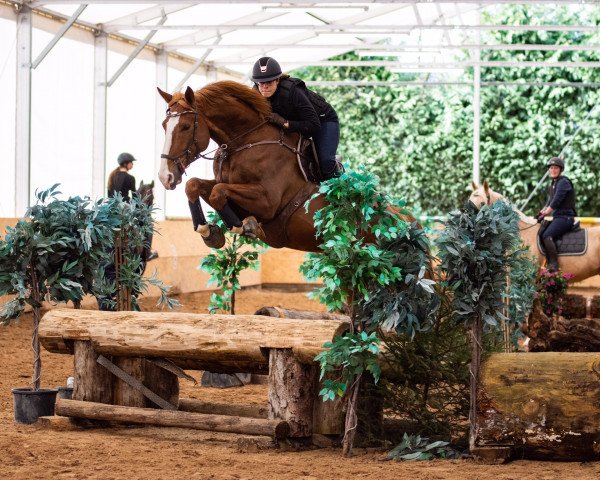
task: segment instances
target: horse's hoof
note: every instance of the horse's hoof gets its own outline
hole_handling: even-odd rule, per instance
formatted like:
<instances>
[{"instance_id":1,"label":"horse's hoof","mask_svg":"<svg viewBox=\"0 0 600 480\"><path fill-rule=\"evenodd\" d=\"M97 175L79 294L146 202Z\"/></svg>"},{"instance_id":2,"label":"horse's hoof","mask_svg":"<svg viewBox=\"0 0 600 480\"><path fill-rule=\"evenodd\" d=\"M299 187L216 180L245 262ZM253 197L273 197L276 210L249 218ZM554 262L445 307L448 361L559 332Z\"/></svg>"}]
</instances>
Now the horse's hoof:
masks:
<instances>
[{"instance_id":1,"label":"horse's hoof","mask_svg":"<svg viewBox=\"0 0 600 480\"><path fill-rule=\"evenodd\" d=\"M251 216L243 219L243 233L244 235L254 239L259 239L264 242L266 240L266 236L262 228L258 222L255 217Z\"/></svg>"},{"instance_id":2,"label":"horse's hoof","mask_svg":"<svg viewBox=\"0 0 600 480\"><path fill-rule=\"evenodd\" d=\"M214 224L209 224L209 236L202 236L203 241L208 247L212 248L219 249L223 247L225 243L225 237L223 231L218 226Z\"/></svg>"}]
</instances>

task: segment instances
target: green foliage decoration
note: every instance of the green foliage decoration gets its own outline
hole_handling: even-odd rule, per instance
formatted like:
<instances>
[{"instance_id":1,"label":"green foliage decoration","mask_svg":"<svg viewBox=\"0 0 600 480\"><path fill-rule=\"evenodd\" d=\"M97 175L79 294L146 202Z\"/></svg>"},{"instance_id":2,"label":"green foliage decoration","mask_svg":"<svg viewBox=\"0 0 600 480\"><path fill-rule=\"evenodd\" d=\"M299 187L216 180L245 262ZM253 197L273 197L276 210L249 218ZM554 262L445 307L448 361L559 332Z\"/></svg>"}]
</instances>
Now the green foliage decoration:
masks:
<instances>
[{"instance_id":1,"label":"green foliage decoration","mask_svg":"<svg viewBox=\"0 0 600 480\"><path fill-rule=\"evenodd\" d=\"M503 201L498 201L489 206L484 204L479 210L469 201L463 210L451 212L448 216L445 230L441 232L437 244L441 261L440 268L448 274L446 280L454 295L453 302L457 318L469 323L475 315L482 319L487 327L496 328L499 324L498 320L508 321L503 312L504 306L502 294L506 289L508 271L510 266L507 254L514 252L519 243L518 228L518 217L509 204Z\"/></svg>"},{"instance_id":2,"label":"green foliage decoration","mask_svg":"<svg viewBox=\"0 0 600 480\"><path fill-rule=\"evenodd\" d=\"M155 208L147 203L136 194L127 202L122 200L122 195L118 194L113 197L103 200L99 217L105 225L111 225L113 232L113 238L100 263L100 268L96 268L93 288L85 293L92 293L106 309L113 310L117 309L116 295L119 286L132 292L130 308L139 312L138 296L147 291L150 285L157 287L159 291L157 306L173 309L180 306L179 301L169 296L169 287L159 279L155 270L149 278L143 276L146 265L144 257L150 249L150 240L155 232L155 222L152 216ZM124 261L118 272L114 272L114 244L121 241ZM115 278L106 278L109 271L114 273Z\"/></svg>"},{"instance_id":3,"label":"green foliage decoration","mask_svg":"<svg viewBox=\"0 0 600 480\"><path fill-rule=\"evenodd\" d=\"M14 228L8 228L4 239L0 239L0 294L16 294L15 298L3 306L0 316L5 323L20 316L26 303L39 309L44 298L57 302L79 301L92 290L99 264L105 259L112 243L113 229L118 224L107 215L101 203L92 203L88 198L72 197L64 201L57 198L61 193L57 184L47 190L36 193L37 203L28 210L24 218L18 221ZM36 287L40 298L33 296Z\"/></svg>"},{"instance_id":4,"label":"green foliage decoration","mask_svg":"<svg viewBox=\"0 0 600 480\"><path fill-rule=\"evenodd\" d=\"M239 280L241 272L249 268L257 271L260 265L259 256L269 247L260 240L237 234L225 234L226 244L222 249L213 249L212 253L203 258L198 268L210 274L209 283L217 286L222 292L214 293L210 296L209 313L216 313L221 310L235 315L235 292L241 288ZM219 216L212 211L208 215L210 223L216 224L225 233L229 230Z\"/></svg>"},{"instance_id":5,"label":"green foliage decoration","mask_svg":"<svg viewBox=\"0 0 600 480\"><path fill-rule=\"evenodd\" d=\"M389 459L409 461L428 460L437 458L442 459L455 459L460 458L460 453L449 446L449 442L441 441L436 441L430 442L428 438L417 435L413 436L405 433L402 442L387 454Z\"/></svg>"},{"instance_id":6,"label":"green foliage decoration","mask_svg":"<svg viewBox=\"0 0 600 480\"><path fill-rule=\"evenodd\" d=\"M418 301L425 299L425 305L435 304L432 282L423 275L428 261L426 237L415 223L401 219L400 215L408 215L403 202L392 203L387 196L380 192L378 178L367 172L363 165L356 170L349 170L339 177L323 183L316 195L322 195L328 204L315 213L315 226L321 241L322 253L308 255L300 270L310 280L321 280L323 285L310 294L331 310L339 310L348 305L354 329L349 338L336 338L332 344L327 346L330 350L319 355L322 379L328 372L339 371L340 379L328 381L321 393L324 399L330 399L345 392L349 383L366 371L370 371L377 382L380 370L374 367L378 352L375 331L384 327L400 332L407 332L412 335L415 331L427 327L427 312L419 308ZM404 289L418 295L414 298L401 293Z\"/></svg>"}]
</instances>

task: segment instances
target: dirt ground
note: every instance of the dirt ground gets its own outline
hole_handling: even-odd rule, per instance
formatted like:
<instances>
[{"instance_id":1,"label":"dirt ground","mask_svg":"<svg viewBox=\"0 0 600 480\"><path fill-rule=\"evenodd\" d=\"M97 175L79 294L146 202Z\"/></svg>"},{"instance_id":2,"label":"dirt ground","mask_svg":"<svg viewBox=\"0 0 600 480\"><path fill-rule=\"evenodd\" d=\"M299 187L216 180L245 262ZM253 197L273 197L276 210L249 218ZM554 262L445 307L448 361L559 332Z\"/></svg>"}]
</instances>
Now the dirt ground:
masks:
<instances>
[{"instance_id":1,"label":"dirt ground","mask_svg":"<svg viewBox=\"0 0 600 480\"><path fill-rule=\"evenodd\" d=\"M242 447L238 435L171 428L137 427L64 431L36 426L17 425L14 421L11 388L27 386L32 372L30 344L32 321L29 313L18 322L0 329L0 479L68 479L196 479L374 479L383 480L404 478L419 480L451 479L540 480L600 479L600 462L576 463L517 461L504 465L483 465L470 460L411 462L385 461L385 451L357 449L353 458L345 459L337 448L294 451L286 447L261 449ZM261 306L276 306L322 311L320 304L306 298L306 294L249 289L239 293L237 303L238 313L252 313ZM181 396L235 403L266 404L266 385L251 385L239 388L217 389L195 386L188 382L182 382ZM64 385L68 376L72 375L72 356L53 354L43 351L42 386L48 388ZM206 312L209 293L181 296L184 312ZM154 310L153 301L143 299L143 310Z\"/></svg>"}]
</instances>

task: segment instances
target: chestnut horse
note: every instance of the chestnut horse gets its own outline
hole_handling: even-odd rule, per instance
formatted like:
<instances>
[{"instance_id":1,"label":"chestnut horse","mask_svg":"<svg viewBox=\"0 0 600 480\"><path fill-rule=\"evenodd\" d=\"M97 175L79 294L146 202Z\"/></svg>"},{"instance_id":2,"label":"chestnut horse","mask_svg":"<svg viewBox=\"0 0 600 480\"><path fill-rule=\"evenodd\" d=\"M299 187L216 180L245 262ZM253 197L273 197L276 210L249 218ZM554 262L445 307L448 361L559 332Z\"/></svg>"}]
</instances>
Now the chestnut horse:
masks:
<instances>
[{"instance_id":1,"label":"chestnut horse","mask_svg":"<svg viewBox=\"0 0 600 480\"><path fill-rule=\"evenodd\" d=\"M315 211L324 205L318 198L310 202L310 210L306 212L303 204L317 189L316 185L307 183L298 165L295 150L299 134L283 132L265 120L271 111L268 101L258 92L242 84L231 81L218 81L195 92L189 87L182 93L169 94L159 89L159 93L168 104L167 117L163 123L166 135L159 177L166 189L175 189L191 163L202 155L212 138L220 147L213 166L215 180L192 178L188 180L185 187L195 227L209 246L220 247L223 241L221 231L208 225L201 210L199 198L201 198L219 213L232 232L261 237L270 246L291 248L306 251L319 251L318 242L312 220ZM286 230L285 238L276 238L268 230L265 236L257 222L264 224L275 222L283 210L294 210L279 230ZM242 225L235 216L243 218Z\"/></svg>"},{"instance_id":2,"label":"chestnut horse","mask_svg":"<svg viewBox=\"0 0 600 480\"><path fill-rule=\"evenodd\" d=\"M166 134L159 177L166 189L172 190L176 188L190 164L199 157L210 158L202 154L212 139L220 146L214 158L214 180L192 178L187 181L185 189L189 203L195 230L199 232L207 245L220 248L224 241L221 230L207 224L199 203L200 197L218 212L232 232L259 237L269 245L316 252L320 250L313 222L314 213L325 205L321 196L310 201L308 212L304 207L305 201L318 190L317 186L306 181L299 167L295 148L298 144L299 134L284 131L265 120L271 111L268 101L254 89L233 81L220 81L208 85L195 92L189 87L182 93L169 94L158 89L161 96L168 103L167 116L163 123Z\"/></svg>"},{"instance_id":3,"label":"chestnut horse","mask_svg":"<svg viewBox=\"0 0 600 480\"><path fill-rule=\"evenodd\" d=\"M579 282L600 273L600 227L587 228L588 236L588 246L587 251L584 255L576 256L559 256L559 266L562 271L566 273L571 273L575 276L570 282ZM531 252L537 260L540 266L545 259L537 245L537 238L540 226L534 217L527 216L513 206L514 211L519 215L519 224L520 236L522 240L529 248ZM474 190L469 199L478 207L484 204L489 205L500 200L507 200L502 195L490 189L486 181L480 186L473 184Z\"/></svg>"}]
</instances>

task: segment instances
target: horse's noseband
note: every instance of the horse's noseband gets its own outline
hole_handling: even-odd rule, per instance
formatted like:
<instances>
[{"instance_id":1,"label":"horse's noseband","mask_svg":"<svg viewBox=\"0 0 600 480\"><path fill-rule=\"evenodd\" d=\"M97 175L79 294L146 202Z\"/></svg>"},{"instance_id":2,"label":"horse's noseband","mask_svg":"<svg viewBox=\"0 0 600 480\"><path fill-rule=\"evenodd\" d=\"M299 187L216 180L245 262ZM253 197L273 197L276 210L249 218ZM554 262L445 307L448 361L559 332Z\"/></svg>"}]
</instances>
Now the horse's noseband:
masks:
<instances>
[{"instance_id":1,"label":"horse's noseband","mask_svg":"<svg viewBox=\"0 0 600 480\"><path fill-rule=\"evenodd\" d=\"M180 112L173 112L169 109L166 110L166 117L169 118L178 117L183 115L190 114L194 115L194 124L192 136L183 152L178 155L173 155L161 154L161 158L164 158L173 161L178 168L181 174L185 174L185 170L187 166L198 158L201 154L200 149L197 144L196 136L196 132L198 125L198 112L192 110L188 110ZM197 154L193 156L192 150L192 146L196 146ZM182 157L186 161L185 165L182 161Z\"/></svg>"}]
</instances>

